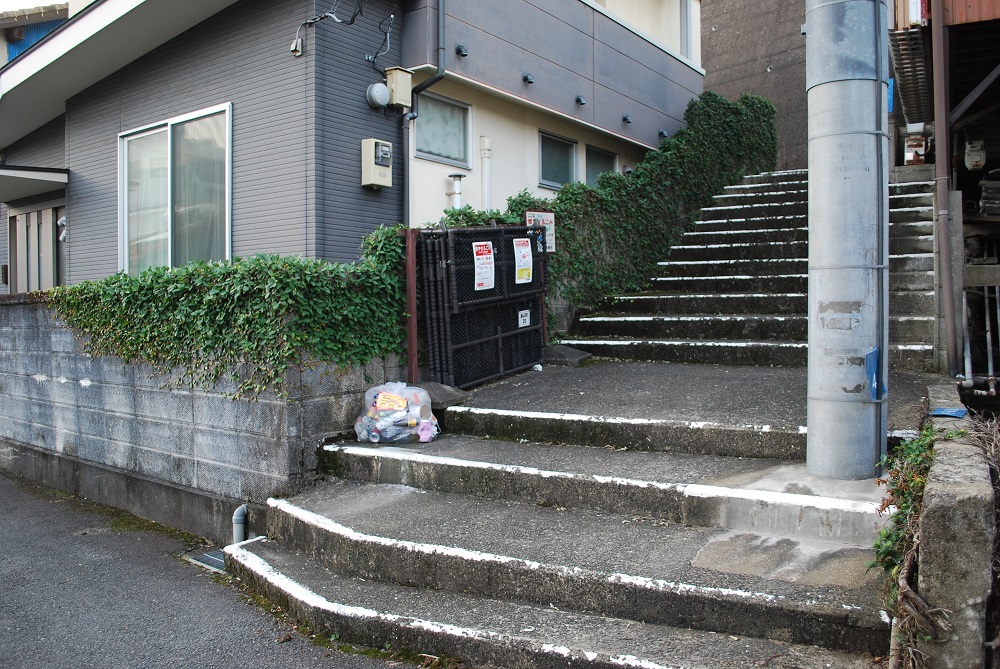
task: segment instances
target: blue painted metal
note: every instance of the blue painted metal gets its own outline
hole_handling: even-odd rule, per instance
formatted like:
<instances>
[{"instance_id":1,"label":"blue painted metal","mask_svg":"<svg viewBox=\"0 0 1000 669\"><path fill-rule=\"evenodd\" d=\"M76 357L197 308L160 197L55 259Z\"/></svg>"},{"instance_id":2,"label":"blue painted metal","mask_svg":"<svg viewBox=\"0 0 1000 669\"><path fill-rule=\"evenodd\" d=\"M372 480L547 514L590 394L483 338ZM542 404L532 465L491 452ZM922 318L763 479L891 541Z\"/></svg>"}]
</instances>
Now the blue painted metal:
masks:
<instances>
[{"instance_id":1,"label":"blue painted metal","mask_svg":"<svg viewBox=\"0 0 1000 669\"><path fill-rule=\"evenodd\" d=\"M65 19L61 19L25 25L25 39L12 43L8 43L7 48L7 61L12 60L24 52L65 21Z\"/></svg>"}]
</instances>

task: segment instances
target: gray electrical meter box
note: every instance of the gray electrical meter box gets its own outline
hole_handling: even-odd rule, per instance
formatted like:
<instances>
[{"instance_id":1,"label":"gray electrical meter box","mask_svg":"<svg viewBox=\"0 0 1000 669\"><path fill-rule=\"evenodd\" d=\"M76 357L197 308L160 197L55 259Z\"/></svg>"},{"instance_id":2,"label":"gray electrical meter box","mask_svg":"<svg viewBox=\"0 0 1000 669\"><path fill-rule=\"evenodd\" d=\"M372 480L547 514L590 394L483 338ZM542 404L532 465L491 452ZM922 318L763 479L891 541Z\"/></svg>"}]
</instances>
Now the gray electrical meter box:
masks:
<instances>
[{"instance_id":1,"label":"gray electrical meter box","mask_svg":"<svg viewBox=\"0 0 1000 669\"><path fill-rule=\"evenodd\" d=\"M391 142L370 138L362 140L362 186L376 189L392 187L392 169L393 151Z\"/></svg>"}]
</instances>

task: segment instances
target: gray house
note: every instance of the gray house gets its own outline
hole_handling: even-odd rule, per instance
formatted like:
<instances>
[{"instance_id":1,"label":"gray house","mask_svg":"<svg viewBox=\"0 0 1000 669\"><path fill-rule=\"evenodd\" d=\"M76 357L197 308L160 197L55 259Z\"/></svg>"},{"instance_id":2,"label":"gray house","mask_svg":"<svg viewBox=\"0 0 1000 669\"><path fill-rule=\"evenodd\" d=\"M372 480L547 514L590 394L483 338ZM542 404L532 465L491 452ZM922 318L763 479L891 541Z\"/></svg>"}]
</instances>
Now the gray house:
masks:
<instances>
[{"instance_id":1,"label":"gray house","mask_svg":"<svg viewBox=\"0 0 1000 669\"><path fill-rule=\"evenodd\" d=\"M506 197L525 189L538 193L612 169L625 169L679 126L687 101L702 91L703 71L697 66L698 1L633 3L610 0L514 0L498 5L470 0L344 0L336 2L307 0L99 0L69 4L69 19L0 70L0 200L7 225L0 227L1 292L19 292L200 258L217 259L268 252L342 261L354 260L361 237L379 224L432 222L455 201L453 173L464 177L462 202L479 208L502 207ZM404 132L402 117L411 110L410 91L433 76L434 84L419 99L419 115ZM386 180L363 185L363 173L381 172ZM438 8L444 7L444 32L438 39Z\"/></svg>"}]
</instances>

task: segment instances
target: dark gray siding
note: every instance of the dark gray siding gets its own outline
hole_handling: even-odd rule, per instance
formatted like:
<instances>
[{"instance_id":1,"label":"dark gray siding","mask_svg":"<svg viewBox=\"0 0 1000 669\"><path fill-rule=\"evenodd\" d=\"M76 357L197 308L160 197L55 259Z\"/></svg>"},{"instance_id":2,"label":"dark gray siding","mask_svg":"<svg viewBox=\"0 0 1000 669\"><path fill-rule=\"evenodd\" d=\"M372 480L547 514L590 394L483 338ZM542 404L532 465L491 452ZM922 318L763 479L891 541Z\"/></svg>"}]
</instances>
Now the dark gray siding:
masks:
<instances>
[{"instance_id":1,"label":"dark gray siding","mask_svg":"<svg viewBox=\"0 0 1000 669\"><path fill-rule=\"evenodd\" d=\"M68 101L66 129L70 178L67 201L72 228L69 265L69 282L102 277L117 271L117 134L210 106L231 102L233 106L233 188L232 193L233 253L236 257L261 253L307 254L306 231L310 185L306 178L307 157L311 150L308 108L312 101L308 59L291 57L288 49L299 23L315 13L313 0L242 0Z\"/></svg>"},{"instance_id":2,"label":"dark gray siding","mask_svg":"<svg viewBox=\"0 0 1000 669\"><path fill-rule=\"evenodd\" d=\"M378 52L384 39L378 24L386 20L396 3L390 0L370 0L364 4L364 13L351 27L325 20L314 28L316 79L316 194L317 256L328 260L349 262L356 259L361 238L380 224L392 225L402 223L402 136L400 115L372 109L366 102L366 91L369 85L382 82L383 78L364 57ZM376 191L361 187L361 140L368 137L392 141L394 150L393 187ZM400 41L404 30L402 13L397 10L392 28L389 53L378 58L379 67L400 65ZM319 0L317 9L321 13L329 8L329 0Z\"/></svg>"},{"instance_id":3,"label":"dark gray siding","mask_svg":"<svg viewBox=\"0 0 1000 669\"><path fill-rule=\"evenodd\" d=\"M6 206L0 203L0 265L5 265L9 263L8 252L8 218ZM10 290L9 285L10 278L7 284L0 282L0 294L9 294Z\"/></svg>"},{"instance_id":4,"label":"dark gray siding","mask_svg":"<svg viewBox=\"0 0 1000 669\"><path fill-rule=\"evenodd\" d=\"M449 71L648 145L659 143L658 130L673 132L682 125L683 113L689 100L702 92L703 74L579 0L507 0L499 12L496 4L477 0L448 0L446 6L446 66ZM436 0L419 0L407 5L407 26L416 26L412 32L408 29L404 45L404 62L411 67L434 61L435 56L426 43L436 44ZM454 48L458 43L467 46L469 57L457 57ZM531 72L536 83L529 86L522 81L522 73ZM588 104L578 105L575 98L582 95ZM630 125L622 120L626 114L634 119Z\"/></svg>"},{"instance_id":5,"label":"dark gray siding","mask_svg":"<svg viewBox=\"0 0 1000 669\"><path fill-rule=\"evenodd\" d=\"M64 168L66 163L65 148L65 116L60 116L33 132L29 135L6 148L5 164L15 166L43 167L52 168Z\"/></svg>"},{"instance_id":6,"label":"dark gray siding","mask_svg":"<svg viewBox=\"0 0 1000 669\"><path fill-rule=\"evenodd\" d=\"M807 118L805 80L805 39L800 29L805 20L805 3L795 0L763 0L756 2L741 0L703 0L701 5L702 19L702 60L706 73L704 87L732 99L743 93L751 93L771 99L777 110L778 140L778 170L807 167Z\"/></svg>"}]
</instances>

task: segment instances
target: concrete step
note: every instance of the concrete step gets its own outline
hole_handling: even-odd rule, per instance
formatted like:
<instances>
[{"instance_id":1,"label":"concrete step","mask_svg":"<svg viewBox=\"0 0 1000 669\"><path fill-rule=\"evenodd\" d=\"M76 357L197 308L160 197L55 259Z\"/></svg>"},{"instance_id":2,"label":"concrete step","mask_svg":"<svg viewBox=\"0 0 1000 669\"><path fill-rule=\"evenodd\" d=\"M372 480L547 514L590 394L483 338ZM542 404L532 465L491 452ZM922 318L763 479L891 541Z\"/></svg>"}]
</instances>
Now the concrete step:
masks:
<instances>
[{"instance_id":1,"label":"concrete step","mask_svg":"<svg viewBox=\"0 0 1000 669\"><path fill-rule=\"evenodd\" d=\"M672 293L653 293L615 297L605 310L633 314L744 313L801 314L806 313L808 308L806 292L798 293L706 293L702 294Z\"/></svg>"},{"instance_id":2,"label":"concrete step","mask_svg":"<svg viewBox=\"0 0 1000 669\"><path fill-rule=\"evenodd\" d=\"M573 328L571 334L576 337L614 337L688 339L752 339L775 340L807 340L807 317L803 314L790 315L707 313L701 314L658 315L631 315L605 314L581 317Z\"/></svg>"},{"instance_id":3,"label":"concrete step","mask_svg":"<svg viewBox=\"0 0 1000 669\"><path fill-rule=\"evenodd\" d=\"M891 188L890 191L889 203L890 209L894 209L920 207L933 207L934 195L933 189L926 191L909 188L902 192L897 192L900 190Z\"/></svg>"},{"instance_id":4,"label":"concrete step","mask_svg":"<svg viewBox=\"0 0 1000 669\"><path fill-rule=\"evenodd\" d=\"M933 206L914 206L912 207L895 208L890 210L889 219L890 225L894 223L923 222L926 223L933 223Z\"/></svg>"},{"instance_id":5,"label":"concrete step","mask_svg":"<svg viewBox=\"0 0 1000 669\"><path fill-rule=\"evenodd\" d=\"M565 338L559 343L576 348L600 357L623 360L722 365L769 366L804 366L807 362L807 341L688 339L643 339L620 337L606 337L601 339ZM889 354L890 365L896 369L920 371L933 371L933 345L921 342L891 342Z\"/></svg>"},{"instance_id":6,"label":"concrete step","mask_svg":"<svg viewBox=\"0 0 1000 669\"><path fill-rule=\"evenodd\" d=\"M786 341L698 339L635 339L623 337L606 337L601 339L564 338L560 343L604 358L679 363L721 364L755 366L804 366L807 361L807 343L801 340Z\"/></svg>"},{"instance_id":7,"label":"concrete step","mask_svg":"<svg viewBox=\"0 0 1000 669\"><path fill-rule=\"evenodd\" d=\"M707 339L806 340L808 335L808 319L806 314L777 315L773 314L744 314L723 312L717 313L667 315L646 315L604 314L581 317L572 329L572 335L578 337L610 337L688 339ZM935 319L929 316L891 316L889 323L889 341L933 341Z\"/></svg>"},{"instance_id":8,"label":"concrete step","mask_svg":"<svg viewBox=\"0 0 1000 669\"><path fill-rule=\"evenodd\" d=\"M890 241L907 237L922 237L929 236L933 238L934 232L934 223L930 220L922 220L920 221L891 223L889 229Z\"/></svg>"},{"instance_id":9,"label":"concrete step","mask_svg":"<svg viewBox=\"0 0 1000 669\"><path fill-rule=\"evenodd\" d=\"M613 449L492 440L449 434L429 444L376 447L345 444L324 446L321 466L340 479L372 483L405 485L419 489L535 504L544 507L588 509L702 527L714 527L802 540L832 541L867 549L886 520L878 514L881 493L873 482L835 483L807 475L804 465L784 461L654 452L618 451Z\"/></svg>"},{"instance_id":10,"label":"concrete step","mask_svg":"<svg viewBox=\"0 0 1000 669\"><path fill-rule=\"evenodd\" d=\"M788 199L783 201L757 204L741 204L704 207L700 213L700 221L725 221L731 219L743 220L749 216L760 217L772 217L796 215L805 216L808 211L808 203L803 200Z\"/></svg>"},{"instance_id":11,"label":"concrete step","mask_svg":"<svg viewBox=\"0 0 1000 669\"><path fill-rule=\"evenodd\" d=\"M225 548L227 568L249 587L276 602L319 633L336 636L339 641L376 647L411 648L432 656L460 658L476 666L602 669L668 669L681 666L691 669L743 668L762 667L780 657L780 666L825 667L832 669L868 669L872 658L862 653L845 653L777 641L694 630L561 610L552 606L490 600L460 593L409 588L336 574L298 552L262 538Z\"/></svg>"},{"instance_id":12,"label":"concrete step","mask_svg":"<svg viewBox=\"0 0 1000 669\"><path fill-rule=\"evenodd\" d=\"M658 263L659 273L658 277L690 278L715 277L719 276L790 275L805 274L808 269L808 258L795 258L779 257L777 258L742 258L699 260L669 260ZM889 259L890 272L905 272L934 271L934 256L930 253L920 254L891 255Z\"/></svg>"},{"instance_id":13,"label":"concrete step","mask_svg":"<svg viewBox=\"0 0 1000 669\"><path fill-rule=\"evenodd\" d=\"M806 436L805 428L797 424L740 424L730 416L725 420L688 420L680 418L619 415L603 416L575 413L482 407L451 406L440 418L451 433L486 435L503 439L526 440L609 448L617 450L663 452L743 458L780 459L805 461Z\"/></svg>"},{"instance_id":14,"label":"concrete step","mask_svg":"<svg viewBox=\"0 0 1000 669\"><path fill-rule=\"evenodd\" d=\"M805 239L789 241L789 235L774 234L772 241L765 238L771 234L765 232L760 234L750 233L740 233L736 235L723 237L718 235L691 233L683 237L680 244L673 246L670 251L669 261L699 260L728 260L735 259L746 260L762 258L806 258L808 253L808 243ZM793 237L805 236L804 232Z\"/></svg>"},{"instance_id":15,"label":"concrete step","mask_svg":"<svg viewBox=\"0 0 1000 669\"><path fill-rule=\"evenodd\" d=\"M723 233L689 233L680 239L681 243L672 247L669 256L669 261L694 260L728 260L735 259L748 260L762 258L806 258L809 254L806 230L794 230L792 235L781 231L774 231ZM934 240L932 234L920 236L890 237L890 254L895 256L906 255L933 254Z\"/></svg>"},{"instance_id":16,"label":"concrete step","mask_svg":"<svg viewBox=\"0 0 1000 669\"><path fill-rule=\"evenodd\" d=\"M804 213L786 216L779 216L761 215L750 212L745 216L739 217L723 218L716 220L697 220L691 229L692 233L712 232L719 233L742 231L747 232L765 229L807 229L808 219Z\"/></svg>"},{"instance_id":17,"label":"concrete step","mask_svg":"<svg viewBox=\"0 0 1000 669\"><path fill-rule=\"evenodd\" d=\"M603 310L631 314L649 314L736 313L805 314L808 310L807 296L805 292L790 293L682 293L650 292L636 295L619 296L610 301ZM933 313L935 294L932 290L890 292L890 314L898 316L923 315Z\"/></svg>"},{"instance_id":18,"label":"concrete step","mask_svg":"<svg viewBox=\"0 0 1000 669\"><path fill-rule=\"evenodd\" d=\"M754 186L764 184L785 184L795 182L802 183L806 183L808 178L808 171L804 169L777 171L745 176L741 181L741 186Z\"/></svg>"},{"instance_id":19,"label":"concrete step","mask_svg":"<svg viewBox=\"0 0 1000 669\"><path fill-rule=\"evenodd\" d=\"M785 202L806 202L808 198L808 190L804 187L784 187L777 189L744 191L740 192L725 192L714 198L713 206L719 207L738 206L750 206L762 204L775 204Z\"/></svg>"},{"instance_id":20,"label":"concrete step","mask_svg":"<svg viewBox=\"0 0 1000 669\"><path fill-rule=\"evenodd\" d=\"M651 284L654 290L676 293L684 292L693 293L742 292L751 293L805 293L807 289L807 275L804 273L767 275L759 274L707 276L693 278L684 276L676 277L663 276L651 278Z\"/></svg>"},{"instance_id":21,"label":"concrete step","mask_svg":"<svg viewBox=\"0 0 1000 669\"><path fill-rule=\"evenodd\" d=\"M792 641L841 650L881 652L888 641L888 627L878 617L880 578L865 571L873 550L820 541L779 540L755 534L658 522L650 518L585 510L552 508L506 500L481 499L398 485L360 484L332 480L289 500L269 500L267 536L345 576L416 588L545 605L642 622Z\"/></svg>"}]
</instances>

